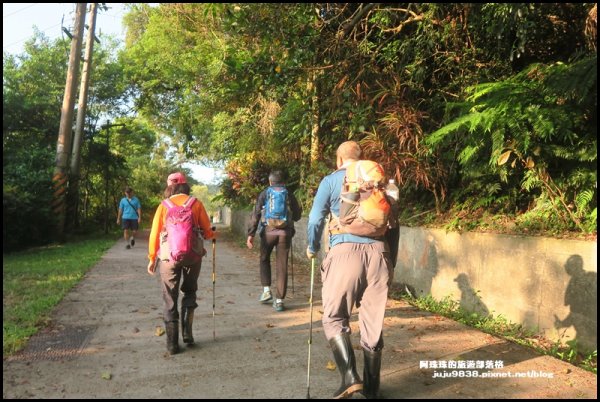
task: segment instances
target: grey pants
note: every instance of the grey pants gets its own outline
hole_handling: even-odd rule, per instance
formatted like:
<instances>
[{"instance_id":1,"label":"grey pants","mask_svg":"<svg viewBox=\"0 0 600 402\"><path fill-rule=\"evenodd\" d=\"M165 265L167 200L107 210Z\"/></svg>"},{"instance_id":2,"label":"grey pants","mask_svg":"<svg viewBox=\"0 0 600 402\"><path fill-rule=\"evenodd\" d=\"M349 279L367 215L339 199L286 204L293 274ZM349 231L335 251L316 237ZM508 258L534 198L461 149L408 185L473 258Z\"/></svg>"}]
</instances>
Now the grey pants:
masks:
<instances>
[{"instance_id":1,"label":"grey pants","mask_svg":"<svg viewBox=\"0 0 600 402\"><path fill-rule=\"evenodd\" d=\"M262 286L271 286L271 277L272 273L270 259L272 251L276 246L276 298L284 299L287 291L288 256L291 240L291 235L287 232L283 230L278 230L261 234L260 259L260 274Z\"/></svg>"},{"instance_id":2,"label":"grey pants","mask_svg":"<svg viewBox=\"0 0 600 402\"><path fill-rule=\"evenodd\" d=\"M163 318L165 322L175 321L179 320L178 304L179 290L184 294L181 303L182 307L190 307L195 308L198 306L196 300L196 294L198 287L198 279L201 268L201 262L185 266L168 261L162 260L160 264L161 287L163 299Z\"/></svg>"},{"instance_id":3,"label":"grey pants","mask_svg":"<svg viewBox=\"0 0 600 402\"><path fill-rule=\"evenodd\" d=\"M349 243L338 244L331 248L321 266L323 314L322 322L327 341L343 332L351 332L349 323L354 305L360 310L358 315L360 334L360 342L362 347L370 351L380 349L383 345L382 331L388 291L388 270L390 265L389 254L383 242L376 242L371 244Z\"/></svg>"}]
</instances>

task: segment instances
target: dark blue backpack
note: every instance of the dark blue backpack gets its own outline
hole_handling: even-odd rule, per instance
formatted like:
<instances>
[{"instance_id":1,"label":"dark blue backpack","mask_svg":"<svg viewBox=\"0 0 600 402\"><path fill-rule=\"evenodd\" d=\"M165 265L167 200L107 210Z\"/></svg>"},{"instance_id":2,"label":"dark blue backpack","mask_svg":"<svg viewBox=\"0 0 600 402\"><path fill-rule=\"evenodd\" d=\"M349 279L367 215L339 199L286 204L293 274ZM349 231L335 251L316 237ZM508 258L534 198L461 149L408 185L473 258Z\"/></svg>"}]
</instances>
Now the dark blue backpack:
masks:
<instances>
[{"instance_id":1,"label":"dark blue backpack","mask_svg":"<svg viewBox=\"0 0 600 402\"><path fill-rule=\"evenodd\" d=\"M271 228L281 229L287 227L290 213L289 214L288 197L288 192L286 188L282 186L271 186L267 188L265 204L263 208L263 223L267 226Z\"/></svg>"}]
</instances>

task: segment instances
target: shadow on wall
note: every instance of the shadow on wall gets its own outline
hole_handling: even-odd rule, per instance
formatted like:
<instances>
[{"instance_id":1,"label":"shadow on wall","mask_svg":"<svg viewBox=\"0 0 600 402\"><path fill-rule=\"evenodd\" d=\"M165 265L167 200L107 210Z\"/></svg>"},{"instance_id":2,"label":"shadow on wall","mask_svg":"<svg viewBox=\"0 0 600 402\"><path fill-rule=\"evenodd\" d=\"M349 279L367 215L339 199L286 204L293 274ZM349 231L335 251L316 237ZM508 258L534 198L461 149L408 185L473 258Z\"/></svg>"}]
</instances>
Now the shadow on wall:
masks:
<instances>
[{"instance_id":1,"label":"shadow on wall","mask_svg":"<svg viewBox=\"0 0 600 402\"><path fill-rule=\"evenodd\" d=\"M439 265L437 248L434 236L429 235L425 245L426 245L420 257L417 267L424 270L424 274L420 275L422 282L418 284L421 291L422 292L417 296L430 295L432 291L432 287L433 279L437 276L439 269Z\"/></svg>"},{"instance_id":2,"label":"shadow on wall","mask_svg":"<svg viewBox=\"0 0 600 402\"><path fill-rule=\"evenodd\" d=\"M583 270L583 258L578 255L571 255L565 263L565 270L571 278L566 290L564 300L564 305L569 307L570 310L568 316L562 320L555 315L555 325L556 330L573 326L576 332L576 339L578 345L594 345L592 350L596 348L597 342L597 273Z\"/></svg>"},{"instance_id":3,"label":"shadow on wall","mask_svg":"<svg viewBox=\"0 0 600 402\"><path fill-rule=\"evenodd\" d=\"M475 313L482 316L486 317L490 314L488 309L481 299L481 297L477 294L478 292L473 289L470 284L468 276L464 273L460 273L454 280L457 284L461 293L460 304L460 308L468 312Z\"/></svg>"},{"instance_id":4,"label":"shadow on wall","mask_svg":"<svg viewBox=\"0 0 600 402\"><path fill-rule=\"evenodd\" d=\"M431 234L425 231L406 227L400 227L399 236L397 243L397 263L394 270L395 276L394 281L402 292L417 298L431 295L432 291L433 280L439 272L439 266L438 249L436 238Z\"/></svg>"}]
</instances>

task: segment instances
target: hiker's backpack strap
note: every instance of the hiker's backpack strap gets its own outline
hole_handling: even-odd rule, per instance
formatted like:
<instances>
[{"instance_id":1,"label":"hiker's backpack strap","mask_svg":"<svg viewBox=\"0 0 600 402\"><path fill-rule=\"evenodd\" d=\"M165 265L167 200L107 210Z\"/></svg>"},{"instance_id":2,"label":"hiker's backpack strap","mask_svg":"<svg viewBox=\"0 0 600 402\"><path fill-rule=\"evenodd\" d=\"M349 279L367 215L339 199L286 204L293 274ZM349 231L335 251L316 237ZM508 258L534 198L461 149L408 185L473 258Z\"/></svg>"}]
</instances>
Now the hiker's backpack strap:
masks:
<instances>
[{"instance_id":1,"label":"hiker's backpack strap","mask_svg":"<svg viewBox=\"0 0 600 402\"><path fill-rule=\"evenodd\" d=\"M161 203L169 210L177 206L171 201L171 200L167 198L168 199L164 199Z\"/></svg>"},{"instance_id":2,"label":"hiker's backpack strap","mask_svg":"<svg viewBox=\"0 0 600 402\"><path fill-rule=\"evenodd\" d=\"M183 205L183 207L191 207L196 200L196 198L190 195Z\"/></svg>"},{"instance_id":3,"label":"hiker's backpack strap","mask_svg":"<svg viewBox=\"0 0 600 402\"><path fill-rule=\"evenodd\" d=\"M188 206L191 210L192 205L198 200L193 196L189 196L182 206L183 208L187 208ZM194 224L193 227L194 232L198 235L199 233L201 236L202 232L202 231L200 227Z\"/></svg>"}]
</instances>

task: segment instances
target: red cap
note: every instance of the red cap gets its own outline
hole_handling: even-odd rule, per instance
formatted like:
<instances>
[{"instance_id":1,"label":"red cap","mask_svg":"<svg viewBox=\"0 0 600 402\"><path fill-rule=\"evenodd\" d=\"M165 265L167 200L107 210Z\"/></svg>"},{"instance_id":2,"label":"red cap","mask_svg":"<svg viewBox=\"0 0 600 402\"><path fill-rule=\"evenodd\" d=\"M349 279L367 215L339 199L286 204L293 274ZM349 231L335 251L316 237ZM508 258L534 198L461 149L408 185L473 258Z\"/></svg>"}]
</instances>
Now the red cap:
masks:
<instances>
[{"instance_id":1,"label":"red cap","mask_svg":"<svg viewBox=\"0 0 600 402\"><path fill-rule=\"evenodd\" d=\"M169 175L167 181L167 185L169 186L173 184L178 184L187 183L186 178L184 174L180 172L176 172Z\"/></svg>"}]
</instances>

